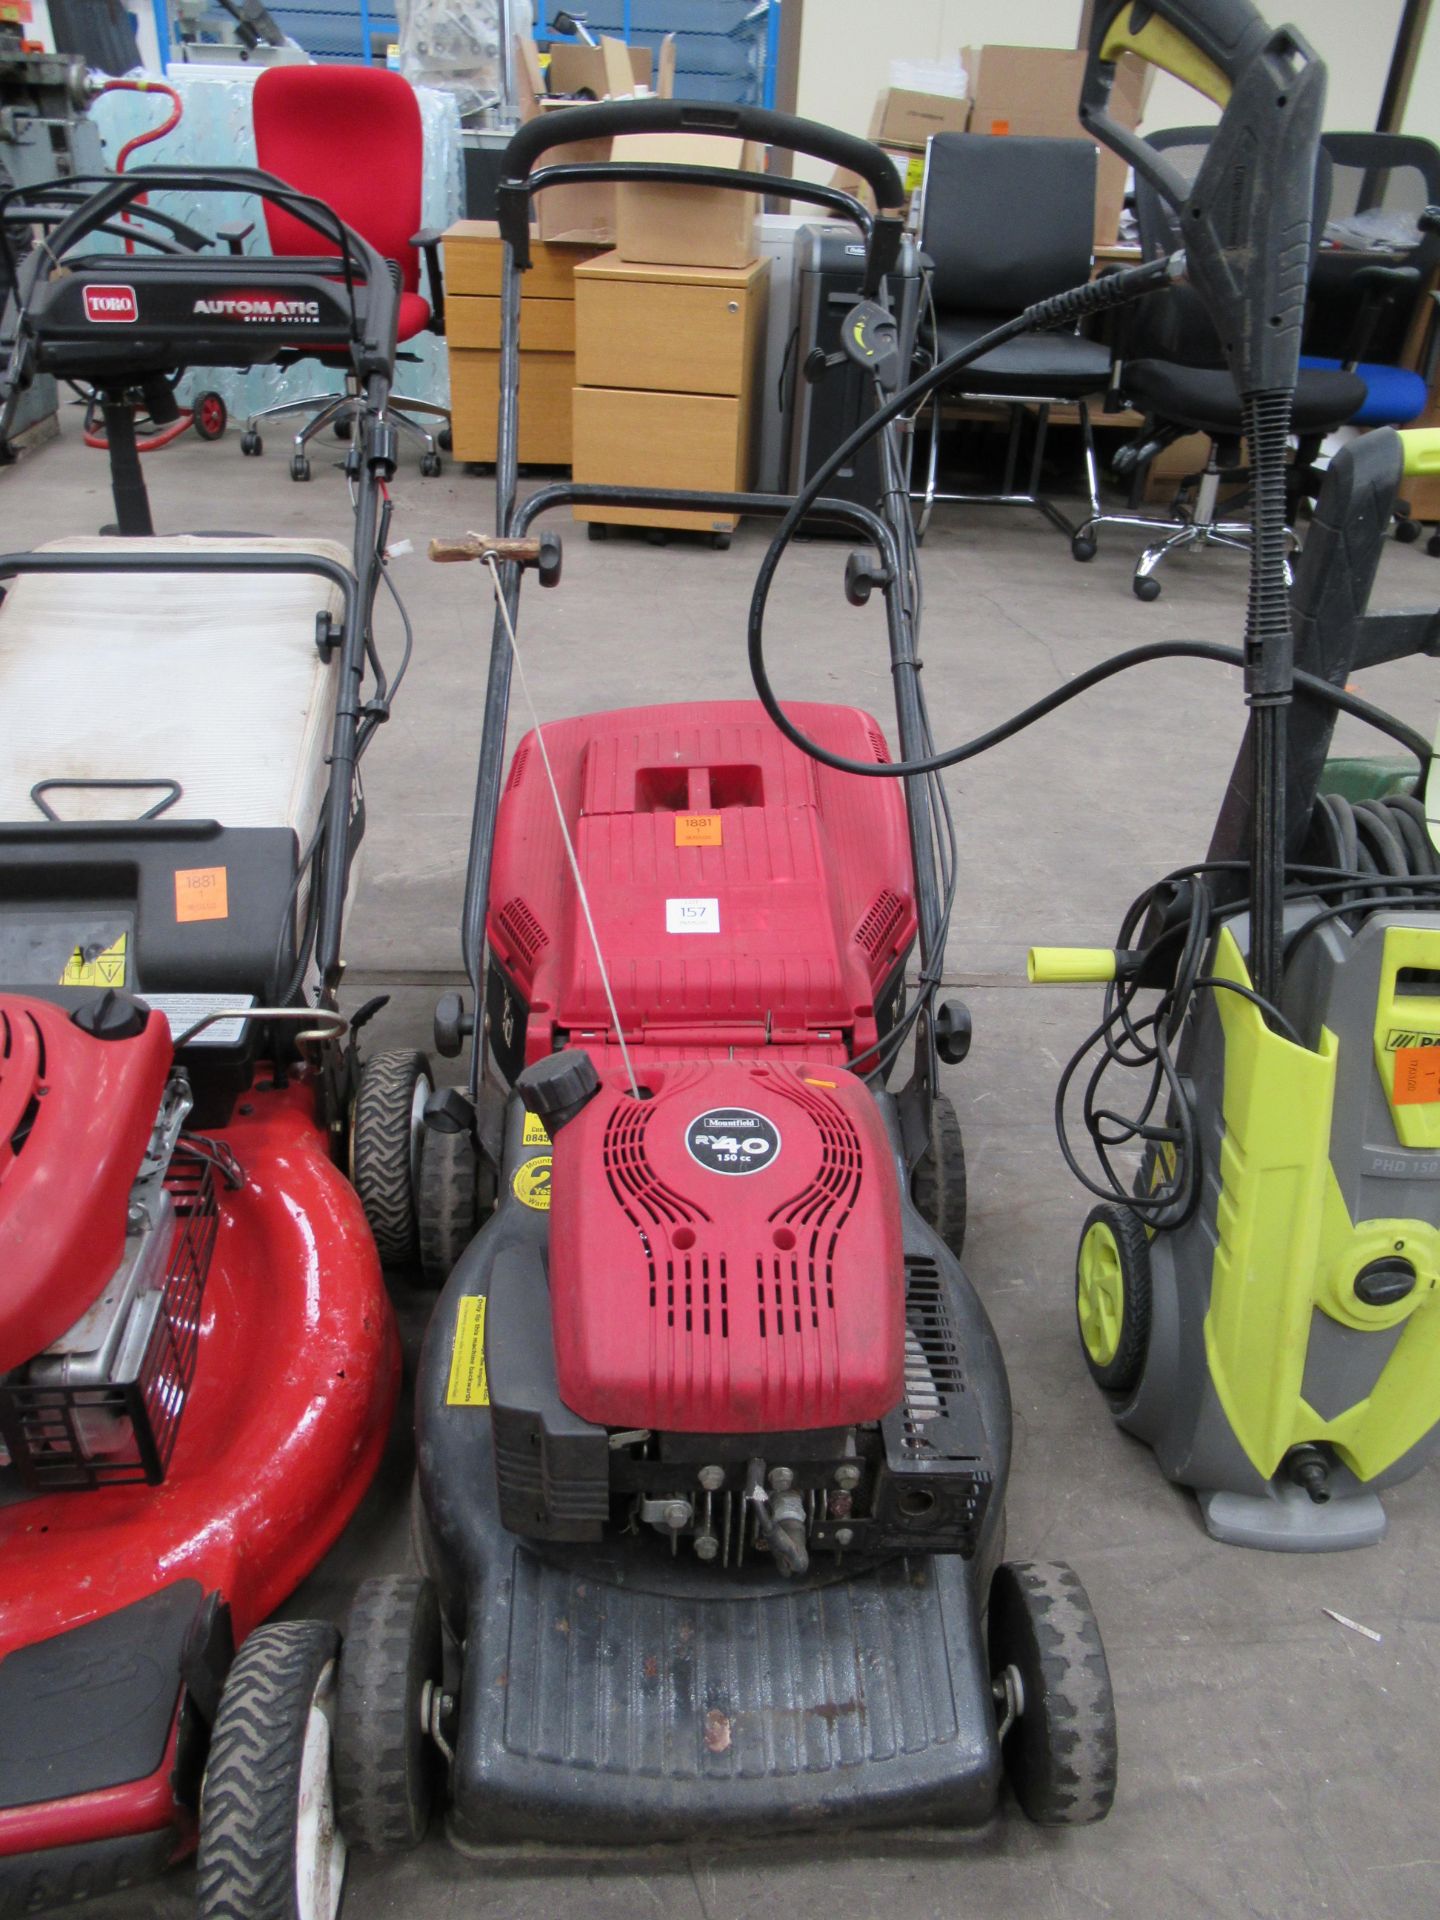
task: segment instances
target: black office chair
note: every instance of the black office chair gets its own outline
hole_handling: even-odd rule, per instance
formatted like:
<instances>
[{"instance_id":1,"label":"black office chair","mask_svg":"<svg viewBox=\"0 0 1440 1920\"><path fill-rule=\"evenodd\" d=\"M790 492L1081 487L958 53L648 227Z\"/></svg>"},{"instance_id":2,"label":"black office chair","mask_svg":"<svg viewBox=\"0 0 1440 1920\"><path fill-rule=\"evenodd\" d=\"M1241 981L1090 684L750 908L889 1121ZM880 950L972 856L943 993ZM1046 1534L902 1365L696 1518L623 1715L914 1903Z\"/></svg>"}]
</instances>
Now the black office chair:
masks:
<instances>
[{"instance_id":1,"label":"black office chair","mask_svg":"<svg viewBox=\"0 0 1440 1920\"><path fill-rule=\"evenodd\" d=\"M1324 134L1321 143L1332 173L1325 237L1312 271L1301 362L1302 368L1351 370L1365 383L1366 399L1349 424L1360 427L1408 425L1426 410L1435 351L1435 332L1424 315L1421 325L1425 364L1419 369L1401 363L1410 348L1417 301L1425 296L1440 266L1440 150L1428 140L1408 135L1364 132ZM1397 538L1417 539L1420 525L1397 503ZM1428 550L1440 555L1439 533Z\"/></svg>"},{"instance_id":2,"label":"black office chair","mask_svg":"<svg viewBox=\"0 0 1440 1920\"><path fill-rule=\"evenodd\" d=\"M1194 290L1181 286L1139 301L1121 326L1114 396L1147 417L1142 433L1114 461L1117 472L1140 472L1168 444L1190 432L1204 433L1211 441L1205 469L1184 482L1170 517L1101 511L1077 531L1077 541L1093 541L1099 527L1110 525L1165 530L1165 536L1142 552L1131 584L1136 596L1151 601L1162 592L1156 569L1173 553L1190 544L1250 550L1250 521L1220 517L1218 496L1223 481L1245 479L1240 460L1244 408L1213 328ZM1350 371L1302 370L1297 386L1291 425L1300 447L1289 471L1288 518L1293 519L1301 497L1313 484L1314 462L1324 436L1351 418L1365 402L1365 383ZM1136 174L1136 212L1144 258L1159 258L1184 246L1176 213L1147 180ZM1202 127L1164 130L1146 137L1155 148L1163 149L1182 177L1195 178L1214 130ZM1329 166L1322 152L1317 169L1313 243L1317 248L1328 200Z\"/></svg>"},{"instance_id":3,"label":"black office chair","mask_svg":"<svg viewBox=\"0 0 1440 1920\"><path fill-rule=\"evenodd\" d=\"M1096 152L1090 141L941 133L929 141L923 189L921 250L931 263L930 291L933 307L929 346L939 359L970 343L1031 304L1090 279L1095 208ZM1076 333L1047 332L1019 337L966 368L932 400L929 463L925 488L910 497L921 503L917 532L922 538L935 502L1033 506L1074 542L1078 529L1040 490L1041 467L1051 406L1073 402L1078 409L1092 522L1101 512L1087 400L1106 389L1110 373L1109 349ZM937 488L941 409L946 398L1008 406L1011 430L999 493L946 493ZM1022 423L1033 409L1036 429L1026 491L1015 490Z\"/></svg>"}]
</instances>

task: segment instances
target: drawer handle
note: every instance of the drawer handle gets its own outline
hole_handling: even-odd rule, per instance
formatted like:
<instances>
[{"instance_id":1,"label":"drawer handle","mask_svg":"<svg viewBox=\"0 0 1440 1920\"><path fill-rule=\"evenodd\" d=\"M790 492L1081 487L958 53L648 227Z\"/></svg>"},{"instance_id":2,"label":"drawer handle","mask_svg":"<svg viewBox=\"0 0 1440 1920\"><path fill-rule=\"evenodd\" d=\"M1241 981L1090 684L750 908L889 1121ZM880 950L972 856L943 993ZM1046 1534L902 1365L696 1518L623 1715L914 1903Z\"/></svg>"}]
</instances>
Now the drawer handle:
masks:
<instances>
[{"instance_id":1,"label":"drawer handle","mask_svg":"<svg viewBox=\"0 0 1440 1920\"><path fill-rule=\"evenodd\" d=\"M727 310L732 314L738 313L739 309L739 305L738 301L733 300L727 303Z\"/></svg>"}]
</instances>

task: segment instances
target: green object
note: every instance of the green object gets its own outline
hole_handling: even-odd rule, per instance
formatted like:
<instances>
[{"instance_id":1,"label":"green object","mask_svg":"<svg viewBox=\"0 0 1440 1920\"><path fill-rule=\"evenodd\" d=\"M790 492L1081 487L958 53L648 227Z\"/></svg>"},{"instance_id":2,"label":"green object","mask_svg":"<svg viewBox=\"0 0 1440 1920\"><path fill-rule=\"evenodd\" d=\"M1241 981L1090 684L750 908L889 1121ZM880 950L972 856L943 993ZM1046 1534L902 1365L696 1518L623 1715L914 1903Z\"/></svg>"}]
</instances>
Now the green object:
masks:
<instances>
[{"instance_id":1,"label":"green object","mask_svg":"<svg viewBox=\"0 0 1440 1920\"><path fill-rule=\"evenodd\" d=\"M1391 758L1347 757L1339 756L1326 760L1317 790L1322 794L1335 794L1354 803L1414 791L1417 777L1414 761L1408 755Z\"/></svg>"},{"instance_id":2,"label":"green object","mask_svg":"<svg viewBox=\"0 0 1440 1920\"><path fill-rule=\"evenodd\" d=\"M1317 1053L1296 1046L1268 1028L1252 1001L1222 991L1216 998L1225 1038L1223 1179L1205 1341L1212 1381L1235 1435L1257 1471L1269 1479L1292 1447L1326 1440L1361 1482L1377 1477L1421 1441L1435 1422L1435 1383L1440 1374L1440 1230L1428 1221L1400 1218L1351 1219L1330 1161L1330 1136L1339 1042L1323 1028ZM1363 1333L1404 1326L1400 1338L1362 1398L1324 1413L1307 1403L1302 1388L1313 1313L1317 1309L1331 1320ZM1434 961L1440 933L1393 928L1386 929L1387 986L1400 966ZM1408 1292L1370 1304L1356 1283L1387 1260L1410 1268L1416 1281ZM1217 941L1215 974L1248 987L1249 975L1228 927ZM1390 1016L1383 987L1376 1044ZM1437 1104L1417 1101L1409 1110L1433 1117Z\"/></svg>"}]
</instances>

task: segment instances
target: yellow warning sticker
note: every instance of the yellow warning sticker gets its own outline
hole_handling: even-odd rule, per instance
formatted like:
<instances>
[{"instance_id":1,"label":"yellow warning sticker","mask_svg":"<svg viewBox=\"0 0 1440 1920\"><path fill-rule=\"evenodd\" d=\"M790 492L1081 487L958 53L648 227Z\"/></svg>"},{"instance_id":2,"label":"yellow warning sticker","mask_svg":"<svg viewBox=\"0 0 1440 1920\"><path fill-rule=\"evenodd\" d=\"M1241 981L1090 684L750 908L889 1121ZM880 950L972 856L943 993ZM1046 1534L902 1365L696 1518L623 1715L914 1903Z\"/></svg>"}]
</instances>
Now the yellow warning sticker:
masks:
<instances>
[{"instance_id":1,"label":"yellow warning sticker","mask_svg":"<svg viewBox=\"0 0 1440 1920\"><path fill-rule=\"evenodd\" d=\"M127 974L128 934L122 933L113 943L98 953L89 953L77 945L66 963L58 984L73 987L119 988L125 986Z\"/></svg>"},{"instance_id":2,"label":"yellow warning sticker","mask_svg":"<svg viewBox=\"0 0 1440 1920\"><path fill-rule=\"evenodd\" d=\"M522 1141L525 1146L542 1145L547 1146L551 1144L550 1136L539 1116L527 1111L524 1120Z\"/></svg>"},{"instance_id":3,"label":"yellow warning sticker","mask_svg":"<svg viewBox=\"0 0 1440 1920\"><path fill-rule=\"evenodd\" d=\"M547 1154L536 1156L523 1163L514 1175L512 1189L516 1198L524 1205L536 1211L549 1211L551 1203L551 1183L552 1157Z\"/></svg>"},{"instance_id":4,"label":"yellow warning sticker","mask_svg":"<svg viewBox=\"0 0 1440 1920\"><path fill-rule=\"evenodd\" d=\"M675 815L675 843L676 847L693 846L720 846L723 841L723 815L716 813L683 813Z\"/></svg>"},{"instance_id":5,"label":"yellow warning sticker","mask_svg":"<svg viewBox=\"0 0 1440 1920\"><path fill-rule=\"evenodd\" d=\"M446 1399L447 1405L488 1406L490 1402L484 1340L487 1300L485 1296L462 1296L459 1304Z\"/></svg>"}]
</instances>

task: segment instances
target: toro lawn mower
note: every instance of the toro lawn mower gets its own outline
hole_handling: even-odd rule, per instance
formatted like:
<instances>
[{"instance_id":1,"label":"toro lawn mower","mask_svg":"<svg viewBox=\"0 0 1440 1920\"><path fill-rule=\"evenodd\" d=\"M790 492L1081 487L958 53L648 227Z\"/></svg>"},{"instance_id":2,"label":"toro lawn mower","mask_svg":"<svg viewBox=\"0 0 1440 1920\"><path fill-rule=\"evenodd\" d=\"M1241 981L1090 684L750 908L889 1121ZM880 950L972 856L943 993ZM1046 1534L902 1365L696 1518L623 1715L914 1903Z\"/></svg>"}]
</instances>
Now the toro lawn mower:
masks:
<instances>
[{"instance_id":1,"label":"toro lawn mower","mask_svg":"<svg viewBox=\"0 0 1440 1920\"><path fill-rule=\"evenodd\" d=\"M372 640L396 449L385 411L395 339L395 291L384 261L325 209L264 174L175 171L83 182L24 265L4 320L0 431L27 379L40 370L92 383L104 396L120 538L68 539L0 560L0 707L6 718L0 781L0 1915L30 1913L134 1880L200 1844L201 1907L208 1915L327 1915L337 1908L344 1860L329 1807L325 1755L339 1637L319 1622L258 1626L322 1557L355 1510L382 1453L398 1386L398 1343L370 1232L343 1168L357 1071L354 1029L336 1010L343 911L364 823L356 766L394 697ZM306 353L314 341L350 352L368 407L349 459L355 506L353 544L227 535L153 536L126 391L189 366L243 366ZM317 258L244 261L187 249L134 251L93 251L142 189L271 195L317 229Z\"/></svg>"},{"instance_id":2,"label":"toro lawn mower","mask_svg":"<svg viewBox=\"0 0 1440 1920\"><path fill-rule=\"evenodd\" d=\"M804 705L794 715L842 773L787 741L753 700L641 707L536 727L503 764L521 571L559 579L559 540L530 532L542 513L573 504L797 517L791 498L558 484L516 501L518 326L532 196L565 179L641 179L793 194L859 225L866 243L865 298L843 327L848 352L892 395L909 359L884 296L903 230L901 185L888 158L864 141L760 110L649 102L589 106L526 126L505 151L500 194L504 271L496 535L434 543L433 558L482 562L497 593L462 940L472 997L441 1002L436 1045L451 1056L470 1041L468 1085L432 1097L420 1152L420 1233L459 1255L430 1324L416 1386L423 1579L366 1583L352 1611L335 1744L339 1814L351 1843L380 1849L412 1843L424 1829L442 1749L454 1837L617 1844L921 1820L971 1829L992 1819L1007 1771L1026 1813L1048 1824L1101 1819L1115 1790L1115 1719L1105 1656L1083 1587L1070 1569L1003 1559L1011 1416L1004 1366L988 1319L960 1264L966 1175L959 1128L937 1068L965 1057L969 1015L936 999L955 868L954 827L938 780L852 777L894 773L882 726L855 707ZM828 497L807 504L855 529L847 591L885 599L899 747L908 761L933 750L916 652L917 561L893 429L882 436L883 510ZM534 168L583 129L584 137L701 129L814 155L868 180L881 213L832 188L717 168L639 163ZM477 1163L499 1204L473 1241ZM913 1040L914 1072L893 1092L890 1072ZM918 942L920 987L907 1006L906 967Z\"/></svg>"}]
</instances>

